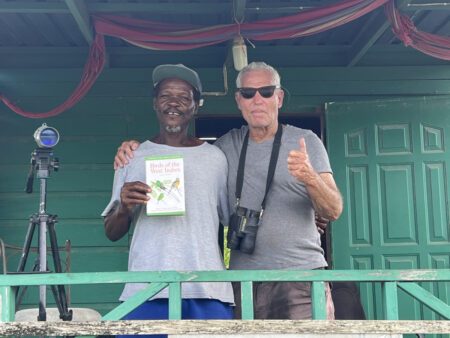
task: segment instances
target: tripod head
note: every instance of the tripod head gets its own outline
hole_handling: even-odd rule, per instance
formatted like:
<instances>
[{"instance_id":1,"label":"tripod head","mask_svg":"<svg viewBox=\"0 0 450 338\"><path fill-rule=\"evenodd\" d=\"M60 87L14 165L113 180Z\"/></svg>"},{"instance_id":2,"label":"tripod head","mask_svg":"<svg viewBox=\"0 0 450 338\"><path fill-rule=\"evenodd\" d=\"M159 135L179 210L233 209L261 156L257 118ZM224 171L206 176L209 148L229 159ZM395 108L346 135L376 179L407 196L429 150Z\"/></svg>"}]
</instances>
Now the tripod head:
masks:
<instances>
[{"instance_id":1,"label":"tripod head","mask_svg":"<svg viewBox=\"0 0 450 338\"><path fill-rule=\"evenodd\" d=\"M59 133L55 128L47 126L45 122L43 125L36 130L34 134L35 140L39 147L34 150L31 154L31 161L30 159L31 166L27 181L25 192L32 193L33 189L34 174L34 170L37 169L37 178L42 179L46 179L50 177L50 170L52 167L56 172L59 168L59 158L53 158L53 147L59 142Z\"/></svg>"}]
</instances>

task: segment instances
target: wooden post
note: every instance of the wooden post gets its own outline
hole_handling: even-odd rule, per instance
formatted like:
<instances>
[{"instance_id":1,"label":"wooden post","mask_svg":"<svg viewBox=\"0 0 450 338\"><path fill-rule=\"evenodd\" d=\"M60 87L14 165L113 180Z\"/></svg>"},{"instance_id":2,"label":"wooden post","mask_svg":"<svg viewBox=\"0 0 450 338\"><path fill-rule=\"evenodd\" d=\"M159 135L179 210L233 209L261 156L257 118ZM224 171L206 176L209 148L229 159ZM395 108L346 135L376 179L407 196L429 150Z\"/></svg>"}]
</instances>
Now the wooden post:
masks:
<instances>
[{"instance_id":1,"label":"wooden post","mask_svg":"<svg viewBox=\"0 0 450 338\"><path fill-rule=\"evenodd\" d=\"M311 289L311 295L312 317L314 319L320 319L324 320L327 319L326 307L325 286L325 282L312 282Z\"/></svg>"},{"instance_id":2,"label":"wooden post","mask_svg":"<svg viewBox=\"0 0 450 338\"><path fill-rule=\"evenodd\" d=\"M174 320L178 320L182 318L182 310L181 289L181 283L179 282L169 283L169 319Z\"/></svg>"},{"instance_id":3,"label":"wooden post","mask_svg":"<svg viewBox=\"0 0 450 338\"><path fill-rule=\"evenodd\" d=\"M384 306L385 318L388 320L399 320L398 309L398 301L397 282L384 282L383 285Z\"/></svg>"},{"instance_id":4,"label":"wooden post","mask_svg":"<svg viewBox=\"0 0 450 338\"><path fill-rule=\"evenodd\" d=\"M241 282L241 301L242 319L250 320L254 319L253 302L253 285L252 281L245 281Z\"/></svg>"},{"instance_id":5,"label":"wooden post","mask_svg":"<svg viewBox=\"0 0 450 338\"><path fill-rule=\"evenodd\" d=\"M15 320L15 295L14 288L9 286L2 286L0 289L0 322L11 322Z\"/></svg>"}]
</instances>

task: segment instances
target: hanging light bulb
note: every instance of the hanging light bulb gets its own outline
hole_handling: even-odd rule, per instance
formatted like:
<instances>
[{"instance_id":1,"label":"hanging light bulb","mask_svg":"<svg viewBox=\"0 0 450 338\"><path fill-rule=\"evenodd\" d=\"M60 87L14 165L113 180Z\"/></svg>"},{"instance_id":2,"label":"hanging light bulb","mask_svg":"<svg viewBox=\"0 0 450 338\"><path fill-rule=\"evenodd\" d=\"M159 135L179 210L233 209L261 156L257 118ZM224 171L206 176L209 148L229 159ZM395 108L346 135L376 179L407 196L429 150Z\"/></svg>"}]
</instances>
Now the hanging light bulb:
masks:
<instances>
[{"instance_id":1,"label":"hanging light bulb","mask_svg":"<svg viewBox=\"0 0 450 338\"><path fill-rule=\"evenodd\" d=\"M242 70L248 64L247 55L247 48L245 43L242 37L241 36L233 40L232 51L234 66L235 70L238 71Z\"/></svg>"}]
</instances>

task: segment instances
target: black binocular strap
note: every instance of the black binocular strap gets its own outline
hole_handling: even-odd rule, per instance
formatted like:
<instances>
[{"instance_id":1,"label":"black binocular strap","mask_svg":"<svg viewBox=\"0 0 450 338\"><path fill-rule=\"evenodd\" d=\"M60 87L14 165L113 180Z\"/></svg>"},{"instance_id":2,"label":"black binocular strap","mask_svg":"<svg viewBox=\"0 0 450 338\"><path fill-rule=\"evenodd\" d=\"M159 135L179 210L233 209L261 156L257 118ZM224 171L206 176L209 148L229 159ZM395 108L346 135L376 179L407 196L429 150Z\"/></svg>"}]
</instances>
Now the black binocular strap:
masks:
<instances>
[{"instance_id":1,"label":"black binocular strap","mask_svg":"<svg viewBox=\"0 0 450 338\"><path fill-rule=\"evenodd\" d=\"M282 128L283 130L281 123L279 123L277 131L273 143L269 166L268 170L268 174L266 184L266 188L264 198L260 207L264 210L265 206L266 199L270 186L272 182L278 158L279 151L281 146ZM245 163L247 147L248 147L249 131L247 131L244 140L241 150L239 161L236 183L236 190L235 195L238 206L241 196L242 190L244 177Z\"/></svg>"}]
</instances>

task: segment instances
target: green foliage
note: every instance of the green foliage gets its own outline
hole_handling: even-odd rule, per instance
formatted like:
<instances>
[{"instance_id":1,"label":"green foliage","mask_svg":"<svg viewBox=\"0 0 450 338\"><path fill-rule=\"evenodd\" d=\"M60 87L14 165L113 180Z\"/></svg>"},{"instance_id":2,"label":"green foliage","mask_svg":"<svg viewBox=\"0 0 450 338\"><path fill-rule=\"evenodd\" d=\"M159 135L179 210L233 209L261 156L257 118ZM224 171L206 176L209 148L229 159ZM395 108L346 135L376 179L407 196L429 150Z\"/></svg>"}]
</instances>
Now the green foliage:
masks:
<instances>
[{"instance_id":1,"label":"green foliage","mask_svg":"<svg viewBox=\"0 0 450 338\"><path fill-rule=\"evenodd\" d=\"M230 253L230 249L227 246L227 237L228 227L224 227L224 259L225 265L228 270L229 267Z\"/></svg>"}]
</instances>

